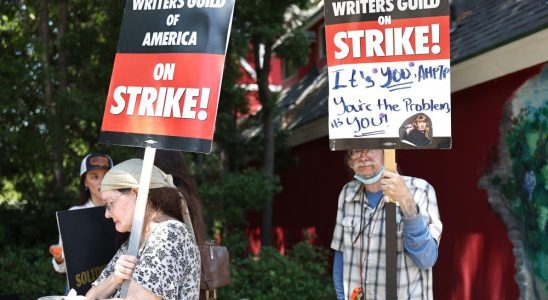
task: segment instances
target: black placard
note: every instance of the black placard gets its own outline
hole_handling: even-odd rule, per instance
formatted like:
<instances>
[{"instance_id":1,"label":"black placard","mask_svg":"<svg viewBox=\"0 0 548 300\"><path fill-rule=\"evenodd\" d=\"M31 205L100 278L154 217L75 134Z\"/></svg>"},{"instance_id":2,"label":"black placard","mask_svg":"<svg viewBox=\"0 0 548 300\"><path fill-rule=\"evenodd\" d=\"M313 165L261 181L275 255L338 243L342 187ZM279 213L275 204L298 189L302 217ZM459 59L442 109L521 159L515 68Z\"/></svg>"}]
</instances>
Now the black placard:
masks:
<instances>
[{"instance_id":1,"label":"black placard","mask_svg":"<svg viewBox=\"0 0 548 300\"><path fill-rule=\"evenodd\" d=\"M96 207L83 209L61 211L57 212L57 219L60 233L63 244L63 248L67 270L67 277L70 289L75 289L79 295L84 295L90 288L93 281L97 278L104 268L114 255L117 250L116 239L117 234L112 220L105 218L105 207Z\"/></svg>"}]
</instances>

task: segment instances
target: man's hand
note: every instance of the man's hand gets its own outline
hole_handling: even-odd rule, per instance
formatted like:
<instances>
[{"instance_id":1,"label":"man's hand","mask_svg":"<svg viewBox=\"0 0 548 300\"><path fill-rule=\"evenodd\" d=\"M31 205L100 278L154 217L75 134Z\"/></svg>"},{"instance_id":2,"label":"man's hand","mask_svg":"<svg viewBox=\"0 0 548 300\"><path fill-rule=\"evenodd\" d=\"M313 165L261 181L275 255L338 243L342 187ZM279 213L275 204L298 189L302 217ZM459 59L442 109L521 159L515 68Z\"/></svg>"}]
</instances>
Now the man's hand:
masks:
<instances>
[{"instance_id":1,"label":"man's hand","mask_svg":"<svg viewBox=\"0 0 548 300\"><path fill-rule=\"evenodd\" d=\"M407 218L414 218L418 214L415 201L412 196L409 190L405 184L403 177L396 173L385 170L381 179L381 188L383 191L386 198L387 196L387 201L394 202L398 202L403 215Z\"/></svg>"}]
</instances>

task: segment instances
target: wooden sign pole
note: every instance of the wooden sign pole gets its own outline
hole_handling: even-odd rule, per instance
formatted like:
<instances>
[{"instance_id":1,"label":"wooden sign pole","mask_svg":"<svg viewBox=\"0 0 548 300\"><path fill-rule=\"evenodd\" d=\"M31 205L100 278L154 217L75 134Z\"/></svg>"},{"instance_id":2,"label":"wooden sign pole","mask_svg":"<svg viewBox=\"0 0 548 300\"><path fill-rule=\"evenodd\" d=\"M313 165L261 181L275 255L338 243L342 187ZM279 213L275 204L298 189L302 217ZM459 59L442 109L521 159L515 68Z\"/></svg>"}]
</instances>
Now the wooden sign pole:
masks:
<instances>
[{"instance_id":1,"label":"wooden sign pole","mask_svg":"<svg viewBox=\"0 0 548 300\"><path fill-rule=\"evenodd\" d=\"M396 150L394 149L384 149L384 168L392 172L396 172Z\"/></svg>"},{"instance_id":2,"label":"wooden sign pole","mask_svg":"<svg viewBox=\"0 0 548 300\"><path fill-rule=\"evenodd\" d=\"M386 234L385 238L386 246L386 300L393 300L397 299L397 235L396 212L396 203L391 201L397 201L397 199L390 199L386 198L385 211L386 216L385 229ZM395 149L384 149L384 165L386 169L392 172L397 172L396 168Z\"/></svg>"}]
</instances>

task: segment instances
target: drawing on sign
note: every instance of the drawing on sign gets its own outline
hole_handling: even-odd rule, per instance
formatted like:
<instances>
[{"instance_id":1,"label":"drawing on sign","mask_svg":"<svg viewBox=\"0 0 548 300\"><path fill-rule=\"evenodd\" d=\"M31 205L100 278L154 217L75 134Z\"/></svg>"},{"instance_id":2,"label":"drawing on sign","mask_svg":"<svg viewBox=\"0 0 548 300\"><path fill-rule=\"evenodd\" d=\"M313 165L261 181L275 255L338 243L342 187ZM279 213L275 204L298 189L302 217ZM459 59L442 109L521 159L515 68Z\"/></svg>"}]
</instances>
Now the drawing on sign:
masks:
<instances>
[{"instance_id":1,"label":"drawing on sign","mask_svg":"<svg viewBox=\"0 0 548 300\"><path fill-rule=\"evenodd\" d=\"M422 113L418 113L405 120L400 129L400 137L401 141L410 145L417 147L422 147L431 144L431 139L433 135L433 128L431 119L426 114Z\"/></svg>"}]
</instances>

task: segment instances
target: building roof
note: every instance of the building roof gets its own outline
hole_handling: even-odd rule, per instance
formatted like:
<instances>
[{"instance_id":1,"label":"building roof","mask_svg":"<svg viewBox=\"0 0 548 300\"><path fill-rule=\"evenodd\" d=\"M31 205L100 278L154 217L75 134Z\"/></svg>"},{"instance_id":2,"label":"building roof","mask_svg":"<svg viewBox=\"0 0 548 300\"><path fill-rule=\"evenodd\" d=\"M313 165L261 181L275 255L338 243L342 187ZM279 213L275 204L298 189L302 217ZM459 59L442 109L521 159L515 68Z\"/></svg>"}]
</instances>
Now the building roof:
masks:
<instances>
[{"instance_id":1,"label":"building roof","mask_svg":"<svg viewBox=\"0 0 548 300\"><path fill-rule=\"evenodd\" d=\"M548 0L452 0L454 21L456 26L451 34L451 54L452 64L465 60L520 38L548 27Z\"/></svg>"},{"instance_id":2,"label":"building roof","mask_svg":"<svg viewBox=\"0 0 548 300\"><path fill-rule=\"evenodd\" d=\"M327 103L328 97L328 87L327 68L323 68L320 72L315 68L296 84L290 88L282 92L281 99L282 110L287 112L285 116L285 122L289 129L292 129L308 123L320 117L328 114L328 107Z\"/></svg>"},{"instance_id":3,"label":"building roof","mask_svg":"<svg viewBox=\"0 0 548 300\"><path fill-rule=\"evenodd\" d=\"M455 65L524 37L548 28L548 0L452 0L452 13L453 17L451 37L451 64ZM328 91L327 68L325 67L320 70L313 70L295 85L283 91L280 99L282 108L285 112L284 123L288 129L296 129L328 115ZM328 125L325 121L323 125L326 133ZM290 144L298 144L298 142L290 142Z\"/></svg>"}]
</instances>

